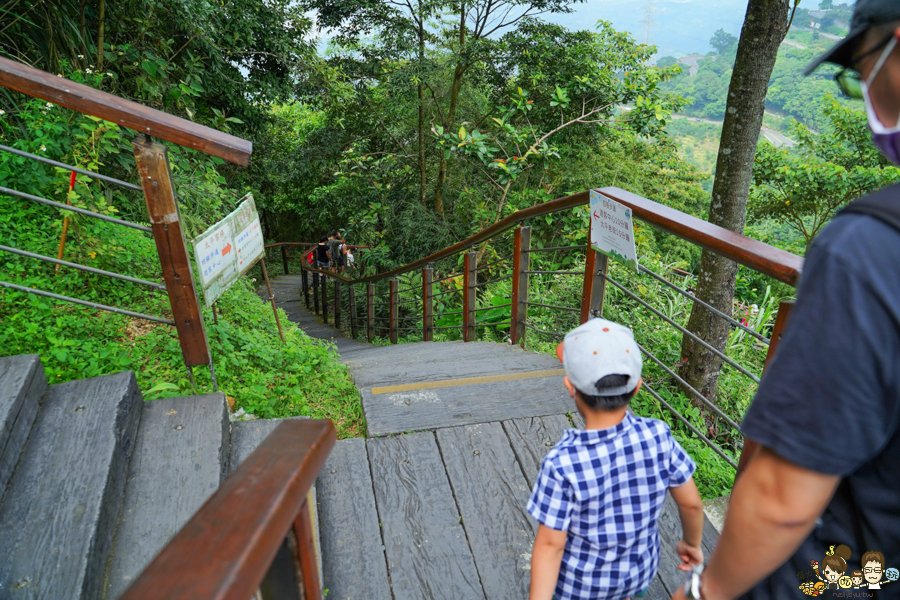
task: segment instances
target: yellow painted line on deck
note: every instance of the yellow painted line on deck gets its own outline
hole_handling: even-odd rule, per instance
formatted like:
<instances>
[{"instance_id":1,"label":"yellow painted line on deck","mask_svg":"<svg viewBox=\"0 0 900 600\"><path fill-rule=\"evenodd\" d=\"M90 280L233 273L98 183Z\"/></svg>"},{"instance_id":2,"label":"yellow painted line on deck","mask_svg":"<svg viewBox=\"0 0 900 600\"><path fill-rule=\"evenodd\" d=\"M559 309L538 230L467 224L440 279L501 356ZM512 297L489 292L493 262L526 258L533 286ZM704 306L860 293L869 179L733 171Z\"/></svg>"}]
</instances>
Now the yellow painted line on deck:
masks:
<instances>
[{"instance_id":1,"label":"yellow painted line on deck","mask_svg":"<svg viewBox=\"0 0 900 600\"><path fill-rule=\"evenodd\" d=\"M547 370L499 375L417 383L413 384L379 387L375 387L370 391L375 395L429 389L481 384L488 383L541 378L565 375L565 369Z\"/></svg>"}]
</instances>

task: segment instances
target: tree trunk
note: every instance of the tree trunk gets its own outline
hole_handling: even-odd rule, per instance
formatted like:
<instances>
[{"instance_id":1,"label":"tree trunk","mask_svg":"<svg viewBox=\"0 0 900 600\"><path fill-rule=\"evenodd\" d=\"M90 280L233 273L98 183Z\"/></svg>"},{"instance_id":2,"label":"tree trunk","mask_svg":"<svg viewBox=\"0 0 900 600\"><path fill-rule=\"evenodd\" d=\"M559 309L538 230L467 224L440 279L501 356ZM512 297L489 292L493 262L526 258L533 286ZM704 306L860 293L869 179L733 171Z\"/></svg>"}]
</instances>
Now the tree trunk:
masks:
<instances>
[{"instance_id":1,"label":"tree trunk","mask_svg":"<svg viewBox=\"0 0 900 600\"><path fill-rule=\"evenodd\" d=\"M763 119L767 89L779 47L785 36L788 24L789 0L750 0L741 34L728 94L709 215L710 222L738 233L743 233L754 158ZM696 293L698 297L727 314L732 314L738 264L707 250L703 250ZM696 389L712 400L715 396L723 361L686 335L682 339L682 359L681 376ZM695 303L686 328L719 350L724 350L730 328L727 322Z\"/></svg>"},{"instance_id":2,"label":"tree trunk","mask_svg":"<svg viewBox=\"0 0 900 600\"><path fill-rule=\"evenodd\" d=\"M105 0L100 0L99 9L99 19L98 36L97 49L98 53L97 66L97 71L102 71L104 60L103 47L104 43L105 17Z\"/></svg>"},{"instance_id":3,"label":"tree trunk","mask_svg":"<svg viewBox=\"0 0 900 600\"><path fill-rule=\"evenodd\" d=\"M443 127L445 133L449 132L454 122L464 75L469 66L463 57L466 40L466 16L465 1L460 5L460 14L459 49L460 57L455 68L452 82L450 103ZM442 152L440 160L435 195L435 211L439 213L443 212L444 187L447 175L447 159Z\"/></svg>"},{"instance_id":4,"label":"tree trunk","mask_svg":"<svg viewBox=\"0 0 900 600\"><path fill-rule=\"evenodd\" d=\"M419 72L420 81L417 88L418 98L418 149L419 185L419 199L422 205L426 206L426 186L427 182L425 158L425 115L423 83L421 80L424 75L424 55L425 51L424 28L424 14L422 8L422 0L419 0L419 19L418 23L419 27L418 35L419 39Z\"/></svg>"}]
</instances>

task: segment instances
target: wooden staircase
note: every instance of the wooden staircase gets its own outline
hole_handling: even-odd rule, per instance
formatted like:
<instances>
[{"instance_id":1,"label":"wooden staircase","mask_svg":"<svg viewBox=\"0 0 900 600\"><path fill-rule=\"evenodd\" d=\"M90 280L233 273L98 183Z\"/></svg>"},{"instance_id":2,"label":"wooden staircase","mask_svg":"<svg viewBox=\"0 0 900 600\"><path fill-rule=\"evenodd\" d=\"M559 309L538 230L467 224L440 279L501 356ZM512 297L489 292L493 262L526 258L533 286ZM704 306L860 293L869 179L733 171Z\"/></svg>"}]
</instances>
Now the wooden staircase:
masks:
<instances>
[{"instance_id":1,"label":"wooden staircase","mask_svg":"<svg viewBox=\"0 0 900 600\"><path fill-rule=\"evenodd\" d=\"M348 339L304 308L300 292L300 275L287 275L272 281L276 303L312 337L333 342L361 393L368 437L338 441L316 483L323 563L323 584L330 599L384 598L403 599L527 599L531 551L537 524L524 510L543 457L567 428L584 426L562 384L561 364L554 356L525 351L514 345L481 342L425 342L378 347ZM666 599L683 580L673 548L682 535L676 507L669 496L660 522L661 554L659 574L647 592L650 599ZM707 519L704 531L704 547L709 554L719 535Z\"/></svg>"},{"instance_id":2,"label":"wooden staircase","mask_svg":"<svg viewBox=\"0 0 900 600\"><path fill-rule=\"evenodd\" d=\"M93 600L118 598L238 464L247 457L280 420L229 423L224 394L171 398L144 402L132 371L49 386L37 354L0 358L0 592L0 598L37 600L62 598Z\"/></svg>"}]
</instances>

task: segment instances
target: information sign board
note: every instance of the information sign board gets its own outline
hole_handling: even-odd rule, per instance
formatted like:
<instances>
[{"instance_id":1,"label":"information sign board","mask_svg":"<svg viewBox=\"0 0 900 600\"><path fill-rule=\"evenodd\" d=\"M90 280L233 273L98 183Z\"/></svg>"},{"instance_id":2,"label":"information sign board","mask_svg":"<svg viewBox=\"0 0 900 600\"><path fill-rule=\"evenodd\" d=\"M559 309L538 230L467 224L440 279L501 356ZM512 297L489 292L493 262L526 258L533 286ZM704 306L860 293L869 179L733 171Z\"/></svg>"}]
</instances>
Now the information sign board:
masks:
<instances>
[{"instance_id":1,"label":"information sign board","mask_svg":"<svg viewBox=\"0 0 900 600\"><path fill-rule=\"evenodd\" d=\"M638 263L634 238L632 212L628 207L592 189L590 195L591 223L591 246L596 250L620 262L637 271Z\"/></svg>"},{"instance_id":2,"label":"information sign board","mask_svg":"<svg viewBox=\"0 0 900 600\"><path fill-rule=\"evenodd\" d=\"M248 194L242 200L238 208L192 241L205 304L209 307L241 276L245 274L264 254L263 238L258 215L252 195Z\"/></svg>"}]
</instances>

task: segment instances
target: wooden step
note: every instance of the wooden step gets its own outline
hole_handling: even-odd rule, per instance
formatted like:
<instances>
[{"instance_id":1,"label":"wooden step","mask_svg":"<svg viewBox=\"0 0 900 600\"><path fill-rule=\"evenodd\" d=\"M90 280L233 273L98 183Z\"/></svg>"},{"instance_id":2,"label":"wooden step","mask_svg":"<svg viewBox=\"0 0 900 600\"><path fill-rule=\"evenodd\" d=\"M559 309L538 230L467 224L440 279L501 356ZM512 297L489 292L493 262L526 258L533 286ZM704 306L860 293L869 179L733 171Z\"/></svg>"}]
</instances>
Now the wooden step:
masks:
<instances>
[{"instance_id":1,"label":"wooden step","mask_svg":"<svg viewBox=\"0 0 900 600\"><path fill-rule=\"evenodd\" d=\"M0 358L0 499L2 499L22 452L39 409L40 401L46 390L47 382L38 354L5 357Z\"/></svg>"},{"instance_id":2,"label":"wooden step","mask_svg":"<svg viewBox=\"0 0 900 600\"><path fill-rule=\"evenodd\" d=\"M440 450L485 595L490 600L519 600L529 597L531 555L537 524L525 509L532 487L523 474L500 423L495 422L437 430L436 435Z\"/></svg>"},{"instance_id":3,"label":"wooden step","mask_svg":"<svg viewBox=\"0 0 900 600\"><path fill-rule=\"evenodd\" d=\"M205 395L170 398L145 402L135 447L129 466L122 511L115 538L114 551L107 578L106 598L117 599L220 485L227 469L230 433L227 404L223 393Z\"/></svg>"},{"instance_id":4,"label":"wooden step","mask_svg":"<svg viewBox=\"0 0 900 600\"><path fill-rule=\"evenodd\" d=\"M479 599L485 597L436 442L434 434L428 432L392 437L370 439L367 443L378 510L386 552L394 600L422 599L437 600Z\"/></svg>"},{"instance_id":5,"label":"wooden step","mask_svg":"<svg viewBox=\"0 0 900 600\"><path fill-rule=\"evenodd\" d=\"M562 372L562 366L556 358L546 354L500 350L493 348L485 348L482 352L469 354L465 352L454 353L452 358L448 357L446 350L439 347L427 354L423 352L416 356L394 361L381 361L377 363L351 367L352 378L360 388L370 388L383 386L406 385L433 381L467 379L485 376L553 370Z\"/></svg>"},{"instance_id":6,"label":"wooden step","mask_svg":"<svg viewBox=\"0 0 900 600\"><path fill-rule=\"evenodd\" d=\"M102 597L103 580L124 490L128 463L136 438L142 405L141 395L132 372L123 373L53 385L48 390L0 510L0 590L18 590L21 598L38 599L65 598L93 600Z\"/></svg>"},{"instance_id":7,"label":"wooden step","mask_svg":"<svg viewBox=\"0 0 900 600\"><path fill-rule=\"evenodd\" d=\"M480 384L375 394L370 388L361 391L368 436L378 436L518 418L562 414L575 410L574 404L562 382L563 375L531 379L503 381Z\"/></svg>"},{"instance_id":8,"label":"wooden step","mask_svg":"<svg viewBox=\"0 0 900 600\"><path fill-rule=\"evenodd\" d=\"M365 440L360 437L338 441L317 479L317 499L323 573L323 587L328 590L328 600L391 599L391 594L382 539Z\"/></svg>"}]
</instances>

